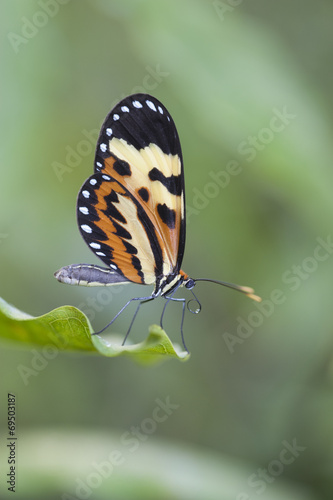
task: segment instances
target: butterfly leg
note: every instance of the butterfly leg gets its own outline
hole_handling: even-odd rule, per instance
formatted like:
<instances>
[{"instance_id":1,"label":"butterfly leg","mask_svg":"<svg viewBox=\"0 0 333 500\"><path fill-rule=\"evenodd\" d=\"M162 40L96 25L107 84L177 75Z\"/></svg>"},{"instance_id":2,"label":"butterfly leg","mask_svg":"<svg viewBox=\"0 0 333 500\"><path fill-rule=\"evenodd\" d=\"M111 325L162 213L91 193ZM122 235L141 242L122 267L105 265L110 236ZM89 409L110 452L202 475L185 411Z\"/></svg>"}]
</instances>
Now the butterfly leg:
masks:
<instances>
[{"instance_id":1,"label":"butterfly leg","mask_svg":"<svg viewBox=\"0 0 333 500\"><path fill-rule=\"evenodd\" d=\"M163 327L163 318L166 308L166 307L170 301L181 302L182 302L182 309L181 328L181 337L183 346L186 351L189 352L185 343L183 331L183 326L185 313L185 309L186 299L184 298L175 298L171 296L169 297L164 297L168 300L167 301L164 306L161 317L160 321L160 325L162 329Z\"/></svg>"},{"instance_id":2,"label":"butterfly leg","mask_svg":"<svg viewBox=\"0 0 333 500\"><path fill-rule=\"evenodd\" d=\"M171 300L178 301L182 301L186 299L174 299L173 296L178 289L181 284L181 282L179 282L176 287L172 290L170 296L166 295L162 296L166 299L166 302L163 308L160 320L160 325L163 330L163 319L165 312L167 306L170 301Z\"/></svg>"},{"instance_id":3,"label":"butterfly leg","mask_svg":"<svg viewBox=\"0 0 333 500\"><path fill-rule=\"evenodd\" d=\"M140 308L142 304L143 304L152 300L154 300L155 297L152 297L148 298L144 299L146 300L141 300L143 298L137 298L131 300L140 300L139 304L137 307L127 332L123 341L122 346L124 345L126 341L131 330L133 324Z\"/></svg>"},{"instance_id":4,"label":"butterfly leg","mask_svg":"<svg viewBox=\"0 0 333 500\"><path fill-rule=\"evenodd\" d=\"M120 315L128 306L131 302L136 301L138 300L143 302L148 301L154 299L154 297L150 296L148 297L138 297L130 299L120 310L110 322L104 327L99 331L97 332L92 333L92 335L95 335L100 334L105 331L108 327L112 325L114 322ZM141 304L142 303L140 303L135 314L130 326L131 329L131 327L139 308ZM125 341L127 337L129 332L127 332L125 339Z\"/></svg>"},{"instance_id":5,"label":"butterfly leg","mask_svg":"<svg viewBox=\"0 0 333 500\"><path fill-rule=\"evenodd\" d=\"M171 297L165 297L167 300L163 308L160 320L160 326L163 330L163 319L165 312L167 306L171 299Z\"/></svg>"}]
</instances>

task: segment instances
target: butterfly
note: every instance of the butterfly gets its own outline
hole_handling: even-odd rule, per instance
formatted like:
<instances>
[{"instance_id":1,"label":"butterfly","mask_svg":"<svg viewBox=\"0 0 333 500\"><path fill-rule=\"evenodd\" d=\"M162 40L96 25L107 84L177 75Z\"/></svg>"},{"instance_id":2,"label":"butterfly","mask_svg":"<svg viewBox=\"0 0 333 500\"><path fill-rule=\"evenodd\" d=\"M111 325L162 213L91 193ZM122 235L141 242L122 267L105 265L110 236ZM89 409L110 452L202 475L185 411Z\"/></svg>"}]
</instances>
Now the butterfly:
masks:
<instances>
[{"instance_id":1,"label":"butterfly","mask_svg":"<svg viewBox=\"0 0 333 500\"><path fill-rule=\"evenodd\" d=\"M95 155L94 173L85 182L79 192L77 200L77 222L83 239L98 258L104 263L104 267L91 264L75 264L63 267L54 274L60 282L73 285L100 286L134 283L155 287L150 295L130 299L112 320L100 333L113 323L132 301L140 301L124 340L125 342L141 304L161 296L166 299L161 318L161 326L167 304L171 301L182 302L181 336L184 347L187 351L184 339L183 328L185 309L185 298L175 298L175 292L181 287L191 290L199 307L190 312L199 312L201 305L193 291L195 284L199 281L211 281L240 291L256 301L260 300L251 288L215 280L193 279L181 269L185 245L185 209L184 172L181 146L176 127L168 111L160 101L148 94L133 94L120 101L107 116L101 128Z\"/></svg>"}]
</instances>

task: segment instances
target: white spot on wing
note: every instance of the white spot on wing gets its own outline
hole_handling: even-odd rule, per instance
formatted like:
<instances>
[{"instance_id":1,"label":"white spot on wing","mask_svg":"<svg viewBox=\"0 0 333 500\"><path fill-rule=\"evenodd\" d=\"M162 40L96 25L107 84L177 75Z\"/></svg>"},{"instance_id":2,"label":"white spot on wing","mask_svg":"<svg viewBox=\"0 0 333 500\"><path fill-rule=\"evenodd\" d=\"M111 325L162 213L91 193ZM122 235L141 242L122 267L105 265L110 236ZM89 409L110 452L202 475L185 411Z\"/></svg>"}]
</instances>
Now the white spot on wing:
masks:
<instances>
[{"instance_id":1,"label":"white spot on wing","mask_svg":"<svg viewBox=\"0 0 333 500\"><path fill-rule=\"evenodd\" d=\"M111 128L107 128L106 130L106 134L109 136L113 135L112 134L112 129Z\"/></svg>"},{"instance_id":2,"label":"white spot on wing","mask_svg":"<svg viewBox=\"0 0 333 500\"><path fill-rule=\"evenodd\" d=\"M126 106L122 106L121 109L123 112L129 112L129 108Z\"/></svg>"},{"instance_id":3,"label":"white spot on wing","mask_svg":"<svg viewBox=\"0 0 333 500\"><path fill-rule=\"evenodd\" d=\"M139 101L135 100L134 102L133 100L133 106L136 108L141 108L143 107L141 103Z\"/></svg>"},{"instance_id":4,"label":"white spot on wing","mask_svg":"<svg viewBox=\"0 0 333 500\"><path fill-rule=\"evenodd\" d=\"M81 224L81 229L87 233L92 233L92 228L89 226L85 224L83 224L82 226Z\"/></svg>"},{"instance_id":5,"label":"white spot on wing","mask_svg":"<svg viewBox=\"0 0 333 500\"><path fill-rule=\"evenodd\" d=\"M89 244L92 248L96 249L100 249L101 247L102 246L98 243L92 242Z\"/></svg>"},{"instance_id":6,"label":"white spot on wing","mask_svg":"<svg viewBox=\"0 0 333 500\"><path fill-rule=\"evenodd\" d=\"M149 108L156 112L157 110L153 102L149 100L146 100L146 104L147 104Z\"/></svg>"},{"instance_id":7,"label":"white spot on wing","mask_svg":"<svg viewBox=\"0 0 333 500\"><path fill-rule=\"evenodd\" d=\"M160 105L159 107L158 105L158 112L159 110L160 114L163 114L163 110Z\"/></svg>"},{"instance_id":8,"label":"white spot on wing","mask_svg":"<svg viewBox=\"0 0 333 500\"><path fill-rule=\"evenodd\" d=\"M103 176L102 174L102 177L103 179L108 181L112 179L111 178L110 176L104 174Z\"/></svg>"},{"instance_id":9,"label":"white spot on wing","mask_svg":"<svg viewBox=\"0 0 333 500\"><path fill-rule=\"evenodd\" d=\"M90 194L89 191L85 190L84 191L83 189L82 194L85 198L89 198Z\"/></svg>"},{"instance_id":10,"label":"white spot on wing","mask_svg":"<svg viewBox=\"0 0 333 500\"><path fill-rule=\"evenodd\" d=\"M79 207L79 211L85 215L88 215L89 213L89 211L87 207Z\"/></svg>"},{"instance_id":11,"label":"white spot on wing","mask_svg":"<svg viewBox=\"0 0 333 500\"><path fill-rule=\"evenodd\" d=\"M105 256L105 253L101 252L96 252L96 255L101 256Z\"/></svg>"},{"instance_id":12,"label":"white spot on wing","mask_svg":"<svg viewBox=\"0 0 333 500\"><path fill-rule=\"evenodd\" d=\"M117 270L117 266L114 264L110 264L110 267L115 270Z\"/></svg>"},{"instance_id":13,"label":"white spot on wing","mask_svg":"<svg viewBox=\"0 0 333 500\"><path fill-rule=\"evenodd\" d=\"M120 118L118 114L114 114L113 117L114 121L120 120L118 119Z\"/></svg>"},{"instance_id":14,"label":"white spot on wing","mask_svg":"<svg viewBox=\"0 0 333 500\"><path fill-rule=\"evenodd\" d=\"M103 163L97 162L96 163L96 167L99 169L101 169L103 165L101 164Z\"/></svg>"},{"instance_id":15,"label":"white spot on wing","mask_svg":"<svg viewBox=\"0 0 333 500\"><path fill-rule=\"evenodd\" d=\"M97 180L93 178L93 179L90 180L90 184L92 185L96 185L97 181Z\"/></svg>"},{"instance_id":16,"label":"white spot on wing","mask_svg":"<svg viewBox=\"0 0 333 500\"><path fill-rule=\"evenodd\" d=\"M101 143L100 145L100 149L102 152L106 152L107 150L107 145L105 143Z\"/></svg>"}]
</instances>

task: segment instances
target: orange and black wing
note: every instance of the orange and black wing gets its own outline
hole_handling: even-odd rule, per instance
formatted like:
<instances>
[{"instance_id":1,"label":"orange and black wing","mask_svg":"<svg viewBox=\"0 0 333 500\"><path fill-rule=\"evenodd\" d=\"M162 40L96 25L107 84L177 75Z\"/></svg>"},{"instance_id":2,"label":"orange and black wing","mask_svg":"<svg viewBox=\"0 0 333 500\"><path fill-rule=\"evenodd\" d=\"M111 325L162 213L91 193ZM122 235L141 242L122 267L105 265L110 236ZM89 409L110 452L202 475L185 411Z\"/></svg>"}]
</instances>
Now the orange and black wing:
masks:
<instances>
[{"instance_id":1,"label":"orange and black wing","mask_svg":"<svg viewBox=\"0 0 333 500\"><path fill-rule=\"evenodd\" d=\"M184 252L185 238L185 217L184 178L181 148L175 124L164 106L156 99L146 94L135 94L121 101L108 115L102 127L97 145L95 163L95 172L84 184L79 193L77 205L77 219L82 236L93 252L109 267L130 281L145 284L154 284L163 276L179 272Z\"/></svg>"}]
</instances>

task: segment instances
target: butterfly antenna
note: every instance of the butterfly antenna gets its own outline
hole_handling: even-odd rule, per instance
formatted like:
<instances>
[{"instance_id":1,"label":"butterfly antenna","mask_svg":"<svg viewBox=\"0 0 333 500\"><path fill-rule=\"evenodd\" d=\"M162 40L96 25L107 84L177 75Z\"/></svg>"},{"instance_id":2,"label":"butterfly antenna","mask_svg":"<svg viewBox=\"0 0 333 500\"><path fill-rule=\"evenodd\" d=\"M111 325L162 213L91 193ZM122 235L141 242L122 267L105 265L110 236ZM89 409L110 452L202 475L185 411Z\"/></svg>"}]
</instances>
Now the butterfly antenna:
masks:
<instances>
[{"instance_id":1,"label":"butterfly antenna","mask_svg":"<svg viewBox=\"0 0 333 500\"><path fill-rule=\"evenodd\" d=\"M262 298L257 295L254 294L254 289L250 287L245 286L241 286L236 284L220 281L210 279L206 279L198 278L200 279L195 279L194 282L203 281L215 283L224 286L238 291L245 294L246 295L253 300L258 301L256 302L261 302Z\"/></svg>"}]
</instances>

